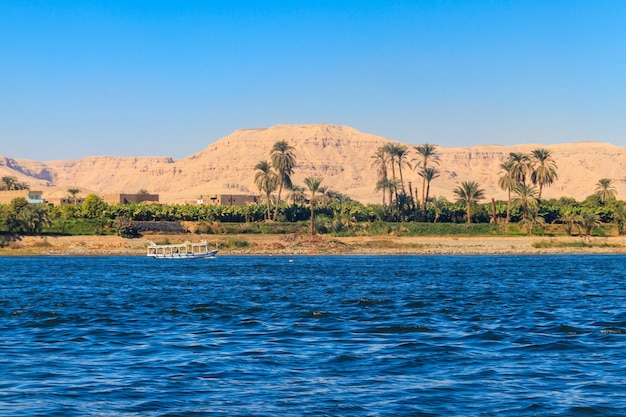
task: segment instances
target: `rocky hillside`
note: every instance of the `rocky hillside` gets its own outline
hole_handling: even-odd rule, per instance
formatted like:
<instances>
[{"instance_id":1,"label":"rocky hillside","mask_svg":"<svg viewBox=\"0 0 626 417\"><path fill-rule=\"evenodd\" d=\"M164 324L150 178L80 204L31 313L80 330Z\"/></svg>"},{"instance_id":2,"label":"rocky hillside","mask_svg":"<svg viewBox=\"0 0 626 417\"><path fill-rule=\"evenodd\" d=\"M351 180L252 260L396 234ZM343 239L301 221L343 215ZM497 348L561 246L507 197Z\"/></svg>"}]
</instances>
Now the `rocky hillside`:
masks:
<instances>
[{"instance_id":1,"label":"rocky hillside","mask_svg":"<svg viewBox=\"0 0 626 417\"><path fill-rule=\"evenodd\" d=\"M85 192L108 193L134 193L141 189L160 194L162 202L176 202L195 201L197 196L218 193L249 194L258 193L254 184L254 167L260 160L269 159L270 149L276 141L285 140L295 147L297 161L294 182L302 185L305 177L315 175L323 177L322 184L365 203L382 201L381 194L374 191L377 179L375 170L371 167L372 157L376 149L391 140L381 137L359 132L351 127L323 124L311 125L280 125L263 129L241 129L213 143L201 152L176 161L168 157L147 157L127 158L107 156L68 160L38 162L29 160L0 157L0 176L11 175L30 184L32 189L41 189L49 196L65 196L68 188L79 188ZM604 177L613 178L620 198L626 197L626 148L603 143L584 142L546 146L551 151L558 166L559 179L553 186L543 191L546 198L566 196L580 200L593 193L597 180ZM452 191L461 181L476 180L484 187L488 198L505 199L505 193L497 187L500 165L511 152L529 152L544 145L530 144L514 146L477 146L461 148L438 148L440 177L431 183L431 195L442 195L452 199ZM422 184L415 171L407 170L404 174L405 182L412 182L413 187Z\"/></svg>"}]
</instances>

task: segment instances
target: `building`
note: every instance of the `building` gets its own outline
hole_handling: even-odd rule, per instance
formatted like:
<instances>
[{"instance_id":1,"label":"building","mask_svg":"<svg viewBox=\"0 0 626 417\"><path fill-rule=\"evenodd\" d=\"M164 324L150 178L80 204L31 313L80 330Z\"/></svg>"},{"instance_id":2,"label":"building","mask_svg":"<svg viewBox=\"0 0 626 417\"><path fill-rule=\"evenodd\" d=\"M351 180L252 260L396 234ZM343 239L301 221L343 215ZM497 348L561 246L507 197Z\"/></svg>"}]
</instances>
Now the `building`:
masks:
<instances>
[{"instance_id":1,"label":"building","mask_svg":"<svg viewBox=\"0 0 626 417\"><path fill-rule=\"evenodd\" d=\"M26 190L0 190L0 204L9 204L13 199L22 197L26 199L29 203L36 204L43 203L47 202L42 198L42 191Z\"/></svg>"},{"instance_id":2,"label":"building","mask_svg":"<svg viewBox=\"0 0 626 417\"><path fill-rule=\"evenodd\" d=\"M147 202L158 203L159 201L159 194L142 194L104 194L103 199L108 205L122 204L126 204Z\"/></svg>"},{"instance_id":3,"label":"building","mask_svg":"<svg viewBox=\"0 0 626 417\"><path fill-rule=\"evenodd\" d=\"M244 206L250 204L258 203L259 199L258 196L252 195L219 194L214 194L212 195L201 195L197 200L197 204L211 205L232 206Z\"/></svg>"},{"instance_id":4,"label":"building","mask_svg":"<svg viewBox=\"0 0 626 417\"><path fill-rule=\"evenodd\" d=\"M76 199L73 198L75 197L49 197L45 199L48 203L56 206L69 205L77 205L81 204L84 200L84 197L76 197Z\"/></svg>"}]
</instances>

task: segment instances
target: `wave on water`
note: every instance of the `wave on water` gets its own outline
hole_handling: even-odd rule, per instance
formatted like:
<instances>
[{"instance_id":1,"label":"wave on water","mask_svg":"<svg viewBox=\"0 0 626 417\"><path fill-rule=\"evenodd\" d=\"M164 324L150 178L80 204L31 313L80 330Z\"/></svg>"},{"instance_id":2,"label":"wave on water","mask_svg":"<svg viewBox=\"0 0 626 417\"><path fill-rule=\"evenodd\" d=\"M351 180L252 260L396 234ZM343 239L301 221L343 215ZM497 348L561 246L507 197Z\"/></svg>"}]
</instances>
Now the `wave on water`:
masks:
<instances>
[{"instance_id":1,"label":"wave on water","mask_svg":"<svg viewBox=\"0 0 626 417\"><path fill-rule=\"evenodd\" d=\"M209 262L157 263L138 257L0 258L0 383L0 414L10 416L35 415L237 415L448 415L453 416L620 415L626 407L622 376L626 365L626 311L626 271L623 256L558 256L538 257L484 256L396 257L322 256L308 257L218 257ZM530 264L533 274L522 272Z\"/></svg>"}]
</instances>

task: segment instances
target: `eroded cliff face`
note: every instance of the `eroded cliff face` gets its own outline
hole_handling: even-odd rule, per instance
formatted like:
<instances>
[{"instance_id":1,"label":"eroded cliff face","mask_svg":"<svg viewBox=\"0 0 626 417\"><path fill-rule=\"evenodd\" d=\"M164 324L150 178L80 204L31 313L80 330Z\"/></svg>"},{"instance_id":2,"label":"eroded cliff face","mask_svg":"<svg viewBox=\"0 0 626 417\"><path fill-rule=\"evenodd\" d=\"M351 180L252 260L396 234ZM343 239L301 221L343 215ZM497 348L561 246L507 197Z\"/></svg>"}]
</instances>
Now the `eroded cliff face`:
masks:
<instances>
[{"instance_id":1,"label":"eroded cliff face","mask_svg":"<svg viewBox=\"0 0 626 417\"><path fill-rule=\"evenodd\" d=\"M215 142L200 152L178 161L168 157L147 157L127 158L106 156L43 162L0 157L0 175L13 175L35 187L66 193L67 188L75 187L101 193L133 193L143 189L159 194L162 202L193 202L197 196L217 193L250 194L259 193L254 184L255 166L260 160L270 160L270 150L277 141L284 140L294 147L297 160L293 183L303 185L304 178L315 175L323 177L323 185L365 203L382 202L382 194L375 191L377 179L372 157L378 148L392 140L359 132L351 127L326 124L311 125L282 125L261 129L241 129ZM626 197L626 148L595 142L548 145L536 144L509 146L488 145L459 148L438 147L437 167L441 175L431 182L430 195L453 199L452 190L463 181L478 181L485 190L486 198L506 199L506 193L497 186L501 165L511 152L529 152L541 146L550 149L558 166L558 180L542 192L545 198L571 197L581 200L593 193L598 180L603 177L614 179L619 197ZM421 194L421 179L414 170L404 167L403 174L406 187L411 183L413 192L417 186ZM417 157L412 145L408 145L410 150L409 161Z\"/></svg>"}]
</instances>

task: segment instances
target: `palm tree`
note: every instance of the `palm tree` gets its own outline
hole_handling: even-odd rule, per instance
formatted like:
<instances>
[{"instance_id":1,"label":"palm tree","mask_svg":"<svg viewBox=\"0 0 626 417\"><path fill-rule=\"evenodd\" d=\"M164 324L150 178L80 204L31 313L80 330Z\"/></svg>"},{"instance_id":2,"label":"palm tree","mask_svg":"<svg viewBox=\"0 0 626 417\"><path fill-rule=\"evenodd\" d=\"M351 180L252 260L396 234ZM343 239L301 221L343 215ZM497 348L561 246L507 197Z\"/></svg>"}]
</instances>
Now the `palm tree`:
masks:
<instances>
[{"instance_id":1,"label":"palm tree","mask_svg":"<svg viewBox=\"0 0 626 417\"><path fill-rule=\"evenodd\" d=\"M441 196L439 197L434 197L430 199L430 203L432 206L435 212L434 223L438 223L437 222L440 217L441 213L446 207L448 203L448 201L445 197Z\"/></svg>"},{"instance_id":2,"label":"palm tree","mask_svg":"<svg viewBox=\"0 0 626 417\"><path fill-rule=\"evenodd\" d=\"M254 168L259 171L255 175L254 181L260 192L264 192L267 206L267 220L270 220L271 193L275 191L278 185L278 175L273 171L269 162L265 160L259 162Z\"/></svg>"},{"instance_id":3,"label":"palm tree","mask_svg":"<svg viewBox=\"0 0 626 417\"><path fill-rule=\"evenodd\" d=\"M583 220L580 215L572 214L566 214L558 219L558 221L564 224L566 233L570 236L574 235L574 231L576 228L579 234L582 228Z\"/></svg>"},{"instance_id":4,"label":"palm tree","mask_svg":"<svg viewBox=\"0 0 626 417\"><path fill-rule=\"evenodd\" d=\"M49 215L48 206L45 204L29 204L20 210L17 216L18 220L22 226L23 230L28 233L40 233L43 227L50 226L52 221Z\"/></svg>"},{"instance_id":5,"label":"palm tree","mask_svg":"<svg viewBox=\"0 0 626 417\"><path fill-rule=\"evenodd\" d=\"M513 191L518 196L513 200L522 206L522 219L526 219L530 208L535 208L538 206L538 202L537 198L538 192L536 187L531 185L523 184L524 183L517 185Z\"/></svg>"},{"instance_id":6,"label":"palm tree","mask_svg":"<svg viewBox=\"0 0 626 417\"><path fill-rule=\"evenodd\" d=\"M0 189L5 190L15 190L17 186L18 182L17 178L13 176L3 176L0 181L1 182Z\"/></svg>"},{"instance_id":7,"label":"palm tree","mask_svg":"<svg viewBox=\"0 0 626 417\"><path fill-rule=\"evenodd\" d=\"M622 235L626 233L626 206L623 202L616 207L613 215L613 219L617 226L619 235Z\"/></svg>"},{"instance_id":8,"label":"palm tree","mask_svg":"<svg viewBox=\"0 0 626 417\"><path fill-rule=\"evenodd\" d=\"M613 180L608 178L601 178L596 185L595 195L598 196L601 202L604 203L609 200L614 200L617 194L617 190L613 184Z\"/></svg>"},{"instance_id":9,"label":"palm tree","mask_svg":"<svg viewBox=\"0 0 626 417\"><path fill-rule=\"evenodd\" d=\"M510 152L508 160L511 164L511 175L516 182L520 184L525 184L528 176L532 174L532 165L531 160L529 155L519 152Z\"/></svg>"},{"instance_id":10,"label":"palm tree","mask_svg":"<svg viewBox=\"0 0 626 417\"><path fill-rule=\"evenodd\" d=\"M277 202L274 213L273 220L276 221L280 199L283 188L291 188L292 184L291 177L296 163L294 151L293 147L289 145L286 141L282 140L275 143L271 151L271 158L272 166L278 174L278 191Z\"/></svg>"},{"instance_id":11,"label":"palm tree","mask_svg":"<svg viewBox=\"0 0 626 417\"><path fill-rule=\"evenodd\" d=\"M430 182L435 178L439 177L439 172L436 168L432 167L428 167L422 169L419 174L423 179L426 183L426 190L424 200L424 202L428 201L430 188ZM423 222L425 219L426 206L423 206L423 210L421 212L421 221Z\"/></svg>"},{"instance_id":12,"label":"palm tree","mask_svg":"<svg viewBox=\"0 0 626 417\"><path fill-rule=\"evenodd\" d=\"M523 219L518 224L519 229L522 230L527 229L529 234L532 235L535 227L542 227L546 224L544 218L538 214L538 207L530 207L528 210L527 216Z\"/></svg>"},{"instance_id":13,"label":"palm tree","mask_svg":"<svg viewBox=\"0 0 626 417\"><path fill-rule=\"evenodd\" d=\"M513 189L517 186L517 180L513 176L513 164L510 160L500 165L500 169L503 171L503 175L498 179L498 186L502 189L507 191L508 195L506 217L505 222L509 223L510 219L511 205L511 193Z\"/></svg>"},{"instance_id":14,"label":"palm tree","mask_svg":"<svg viewBox=\"0 0 626 417\"><path fill-rule=\"evenodd\" d=\"M315 216L315 195L318 190L323 179L320 177L306 177L304 181L311 194L310 205L311 210L310 229L310 233L312 237L315 232L314 226Z\"/></svg>"},{"instance_id":15,"label":"palm tree","mask_svg":"<svg viewBox=\"0 0 626 417\"><path fill-rule=\"evenodd\" d=\"M551 185L558 177L557 170L557 166L551 155L551 151L544 148L537 148L532 153L532 158L534 162L534 168L531 175L531 182L539 187L538 199L541 199L543 187Z\"/></svg>"},{"instance_id":16,"label":"palm tree","mask_svg":"<svg viewBox=\"0 0 626 417\"><path fill-rule=\"evenodd\" d=\"M375 191L382 191L383 193L388 192L389 196L389 206L391 206L393 199L392 197L393 193L397 188L398 180L388 179L390 178L385 178L379 180L376 185Z\"/></svg>"},{"instance_id":17,"label":"palm tree","mask_svg":"<svg viewBox=\"0 0 626 417\"><path fill-rule=\"evenodd\" d=\"M80 189L76 188L71 188L67 190L69 194L71 194L74 201L74 204L76 207L77 203L77 198L76 196L79 192L80 194Z\"/></svg>"},{"instance_id":18,"label":"palm tree","mask_svg":"<svg viewBox=\"0 0 626 417\"><path fill-rule=\"evenodd\" d=\"M601 224L599 216L597 214L590 212L585 212L581 214L581 226L584 228L586 236L591 236L593 229Z\"/></svg>"},{"instance_id":19,"label":"palm tree","mask_svg":"<svg viewBox=\"0 0 626 417\"><path fill-rule=\"evenodd\" d=\"M386 151L386 146L381 146L372 157L373 161L371 166L376 168L378 180L377 185L376 191L379 191L384 188L378 188L378 184L382 181L388 180L388 165L390 161L389 155ZM385 199L386 194L383 190L383 207L386 204Z\"/></svg>"},{"instance_id":20,"label":"palm tree","mask_svg":"<svg viewBox=\"0 0 626 417\"><path fill-rule=\"evenodd\" d=\"M396 157L397 153L396 147L397 145L393 143L389 143L384 146L385 151L389 157L389 163L391 167L392 173L391 181L395 184L395 188L392 193L395 194L397 200L398 191L397 190L399 183L396 179L395 167L397 162ZM392 199L390 197L390 206Z\"/></svg>"},{"instance_id":21,"label":"palm tree","mask_svg":"<svg viewBox=\"0 0 626 417\"><path fill-rule=\"evenodd\" d=\"M402 168L404 166L411 168L410 162L407 159L408 154L408 150L407 146L401 145L395 145L389 149L392 153L393 151L392 158L398 165L400 180L400 185L402 188L403 193L406 193L404 186Z\"/></svg>"},{"instance_id":22,"label":"palm tree","mask_svg":"<svg viewBox=\"0 0 626 417\"><path fill-rule=\"evenodd\" d=\"M484 198L484 190L480 188L479 184L474 181L463 181L461 185L454 189L453 192L457 197L456 203L465 205L466 209L467 217L467 223L471 223L471 206L475 204L480 200Z\"/></svg>"},{"instance_id":23,"label":"palm tree","mask_svg":"<svg viewBox=\"0 0 626 417\"><path fill-rule=\"evenodd\" d=\"M291 199L293 204L296 205L302 205L305 200L305 194L304 196L305 189L304 187L297 185L293 184L291 189L290 198Z\"/></svg>"},{"instance_id":24,"label":"palm tree","mask_svg":"<svg viewBox=\"0 0 626 417\"><path fill-rule=\"evenodd\" d=\"M438 161L435 159L437 155L436 149L436 145L425 143L427 144L419 145L414 147L418 154L418 158L416 158L416 168L419 167L421 168L422 172L428 168L428 164L429 160L433 159L434 163L438 164ZM426 206L426 191L425 193L426 185L426 177L422 176L423 177L422 186L422 198L421 202L422 206L422 211L424 211ZM422 217L424 216L422 213Z\"/></svg>"}]
</instances>

